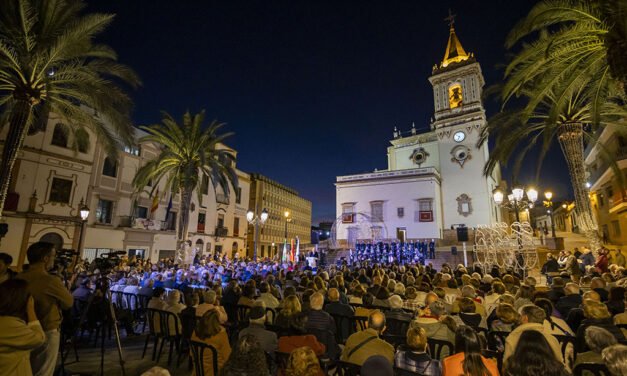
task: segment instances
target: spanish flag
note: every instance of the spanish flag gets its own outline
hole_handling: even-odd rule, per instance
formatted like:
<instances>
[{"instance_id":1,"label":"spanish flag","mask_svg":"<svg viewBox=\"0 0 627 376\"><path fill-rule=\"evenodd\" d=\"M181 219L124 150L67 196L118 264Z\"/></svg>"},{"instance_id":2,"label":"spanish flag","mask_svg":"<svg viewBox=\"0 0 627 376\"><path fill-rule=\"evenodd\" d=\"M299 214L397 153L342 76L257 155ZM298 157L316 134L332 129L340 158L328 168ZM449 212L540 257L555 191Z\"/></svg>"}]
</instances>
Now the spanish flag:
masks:
<instances>
[{"instance_id":1,"label":"spanish flag","mask_svg":"<svg viewBox=\"0 0 627 376\"><path fill-rule=\"evenodd\" d=\"M156 193L153 197L151 208L150 211L152 216L155 212L158 208L159 204L159 191L158 187Z\"/></svg>"}]
</instances>

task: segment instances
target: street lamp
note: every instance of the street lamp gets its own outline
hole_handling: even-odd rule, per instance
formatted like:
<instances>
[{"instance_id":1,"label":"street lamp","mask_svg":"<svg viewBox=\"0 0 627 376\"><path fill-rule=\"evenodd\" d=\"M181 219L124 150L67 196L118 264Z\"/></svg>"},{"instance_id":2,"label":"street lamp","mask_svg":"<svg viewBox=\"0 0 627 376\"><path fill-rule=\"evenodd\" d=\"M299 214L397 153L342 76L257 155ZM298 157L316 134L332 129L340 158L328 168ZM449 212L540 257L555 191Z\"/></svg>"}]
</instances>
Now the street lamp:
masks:
<instances>
[{"instance_id":1,"label":"street lamp","mask_svg":"<svg viewBox=\"0 0 627 376\"><path fill-rule=\"evenodd\" d=\"M90 213L90 211L89 207L85 205L85 204L82 198L79 204L79 214L82 221L79 235L79 239L77 247L78 247L78 253L82 259L83 253L83 248L82 246L85 228L86 223Z\"/></svg>"},{"instance_id":2,"label":"street lamp","mask_svg":"<svg viewBox=\"0 0 627 376\"><path fill-rule=\"evenodd\" d=\"M552 199L553 195L552 191L548 191L544 193L546 200L543 205L549 209L547 211L550 216L551 222L552 237L555 239L556 237L554 220L553 205Z\"/></svg>"},{"instance_id":3,"label":"street lamp","mask_svg":"<svg viewBox=\"0 0 627 376\"><path fill-rule=\"evenodd\" d=\"M497 187L493 192L493 200L497 205L514 211L516 215L516 221L520 223L520 210L533 207L534 203L538 197L538 191L532 187L529 187L525 193L523 186L517 185L513 188L511 193L507 195L507 201L505 201L505 192Z\"/></svg>"},{"instance_id":4,"label":"street lamp","mask_svg":"<svg viewBox=\"0 0 627 376\"><path fill-rule=\"evenodd\" d=\"M257 248L259 233L259 225L263 226L268 218L268 211L264 208L260 215L256 215L252 210L249 210L246 215L247 220L249 224L254 225L255 232L254 235L254 250L253 257L254 261L257 261Z\"/></svg>"},{"instance_id":5,"label":"street lamp","mask_svg":"<svg viewBox=\"0 0 627 376\"><path fill-rule=\"evenodd\" d=\"M288 223L291 222L292 219L290 217L290 212L286 210L285 212L284 210L285 224L284 243L284 247L285 251L287 249L288 229ZM280 258L279 256L279 261L282 262L283 255L281 250Z\"/></svg>"}]
</instances>

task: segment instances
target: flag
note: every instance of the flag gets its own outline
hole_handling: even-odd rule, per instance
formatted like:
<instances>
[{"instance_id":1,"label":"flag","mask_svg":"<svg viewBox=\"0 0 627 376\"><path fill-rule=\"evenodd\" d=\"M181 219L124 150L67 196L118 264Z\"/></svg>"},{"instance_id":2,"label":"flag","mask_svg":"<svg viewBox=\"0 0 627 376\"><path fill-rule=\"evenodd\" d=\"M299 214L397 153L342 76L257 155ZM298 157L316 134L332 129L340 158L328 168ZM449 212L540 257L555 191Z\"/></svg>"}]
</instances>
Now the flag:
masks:
<instances>
[{"instance_id":1,"label":"flag","mask_svg":"<svg viewBox=\"0 0 627 376\"><path fill-rule=\"evenodd\" d=\"M281 260L282 263L286 262L287 258L287 239L285 239L283 249Z\"/></svg>"},{"instance_id":2,"label":"flag","mask_svg":"<svg viewBox=\"0 0 627 376\"><path fill-rule=\"evenodd\" d=\"M296 238L296 244L295 259L298 263L299 259L299 247L300 243L298 235Z\"/></svg>"},{"instance_id":3,"label":"flag","mask_svg":"<svg viewBox=\"0 0 627 376\"><path fill-rule=\"evenodd\" d=\"M153 197L151 208L150 211L152 216L155 212L158 208L159 204L159 191L158 187L156 193Z\"/></svg>"},{"instance_id":4,"label":"flag","mask_svg":"<svg viewBox=\"0 0 627 376\"><path fill-rule=\"evenodd\" d=\"M294 262L294 239L290 239L290 261L293 262Z\"/></svg>"},{"instance_id":5,"label":"flag","mask_svg":"<svg viewBox=\"0 0 627 376\"><path fill-rule=\"evenodd\" d=\"M167 206L165 220L167 221L169 215L172 208L172 198L173 194L171 193L169 201Z\"/></svg>"}]
</instances>

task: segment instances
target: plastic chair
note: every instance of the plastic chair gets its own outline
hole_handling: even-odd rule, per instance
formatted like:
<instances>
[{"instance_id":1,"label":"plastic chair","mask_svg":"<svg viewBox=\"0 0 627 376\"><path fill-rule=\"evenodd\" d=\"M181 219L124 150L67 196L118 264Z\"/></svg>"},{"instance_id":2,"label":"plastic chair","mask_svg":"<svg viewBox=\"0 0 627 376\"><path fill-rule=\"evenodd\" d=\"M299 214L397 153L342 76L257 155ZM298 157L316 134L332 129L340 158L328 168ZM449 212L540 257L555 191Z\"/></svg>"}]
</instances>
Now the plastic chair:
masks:
<instances>
[{"instance_id":1,"label":"plastic chair","mask_svg":"<svg viewBox=\"0 0 627 376\"><path fill-rule=\"evenodd\" d=\"M611 374L607 368L604 364L592 363L580 363L574 367L573 372L573 376L582 376L584 371L591 373L595 376L611 376Z\"/></svg>"},{"instance_id":2,"label":"plastic chair","mask_svg":"<svg viewBox=\"0 0 627 376\"><path fill-rule=\"evenodd\" d=\"M444 347L448 348L448 355L446 356L453 354L454 349L454 345L450 342L445 340L440 340L432 338L428 338L428 345L429 351L433 359L442 360L442 351Z\"/></svg>"},{"instance_id":3,"label":"plastic chair","mask_svg":"<svg viewBox=\"0 0 627 376\"><path fill-rule=\"evenodd\" d=\"M146 321L148 322L149 332L146 337L146 340L142 355L142 359L144 358L147 350L148 344L150 340L151 336L154 337L154 345L152 357L153 362L155 360L157 348L159 341L162 337L161 324L160 313L159 315L160 310L152 309L146 309Z\"/></svg>"},{"instance_id":4,"label":"plastic chair","mask_svg":"<svg viewBox=\"0 0 627 376\"><path fill-rule=\"evenodd\" d=\"M331 314L334 320L336 327L336 342L339 343L344 344L349 336L355 331L352 329L351 320L352 316L349 316L337 314Z\"/></svg>"},{"instance_id":5,"label":"plastic chair","mask_svg":"<svg viewBox=\"0 0 627 376\"><path fill-rule=\"evenodd\" d=\"M359 376L361 371L361 366L353 363L342 361L337 361L336 375L341 376Z\"/></svg>"},{"instance_id":6,"label":"plastic chair","mask_svg":"<svg viewBox=\"0 0 627 376\"><path fill-rule=\"evenodd\" d=\"M573 357L572 361L574 362L576 359L576 354L577 356L575 345L575 337L571 336L563 335L555 335L553 336L557 339L561 346L561 350L564 360L567 360L567 348L570 343L572 345L573 353Z\"/></svg>"},{"instance_id":7,"label":"plastic chair","mask_svg":"<svg viewBox=\"0 0 627 376\"><path fill-rule=\"evenodd\" d=\"M158 311L160 319L162 338L162 340L157 357L157 362L159 362L162 353L163 347L166 341L170 343L169 349L168 362L167 360L168 367L171 363L173 350L175 346L178 354L180 347L180 342L182 334L181 325L180 320L176 314L168 311Z\"/></svg>"},{"instance_id":8,"label":"plastic chair","mask_svg":"<svg viewBox=\"0 0 627 376\"><path fill-rule=\"evenodd\" d=\"M383 334L379 337L383 340L394 346L395 349L398 349L399 346L404 345L407 343L407 336L405 335Z\"/></svg>"},{"instance_id":9,"label":"plastic chair","mask_svg":"<svg viewBox=\"0 0 627 376\"><path fill-rule=\"evenodd\" d=\"M212 357L213 375L216 376L218 375L218 357L217 350L212 346L202 342L190 341L190 350L192 357L196 376L205 376L204 363L204 353L208 350L212 352Z\"/></svg>"},{"instance_id":10,"label":"plastic chair","mask_svg":"<svg viewBox=\"0 0 627 376\"><path fill-rule=\"evenodd\" d=\"M489 349L497 351L499 350L499 344L504 347L506 339L510 332L504 331L488 331L487 335L488 347Z\"/></svg>"}]
</instances>

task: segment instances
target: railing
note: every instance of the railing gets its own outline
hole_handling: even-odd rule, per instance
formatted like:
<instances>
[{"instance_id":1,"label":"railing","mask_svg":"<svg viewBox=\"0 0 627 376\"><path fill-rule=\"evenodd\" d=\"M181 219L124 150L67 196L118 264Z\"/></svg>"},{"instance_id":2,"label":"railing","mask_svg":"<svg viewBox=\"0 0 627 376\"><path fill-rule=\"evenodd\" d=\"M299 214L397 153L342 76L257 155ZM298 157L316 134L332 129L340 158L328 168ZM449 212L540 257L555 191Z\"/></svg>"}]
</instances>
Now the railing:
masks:
<instances>
[{"instance_id":1,"label":"railing","mask_svg":"<svg viewBox=\"0 0 627 376\"><path fill-rule=\"evenodd\" d=\"M216 194L216 202L222 204L229 204L229 196L228 196L224 194Z\"/></svg>"},{"instance_id":2,"label":"railing","mask_svg":"<svg viewBox=\"0 0 627 376\"><path fill-rule=\"evenodd\" d=\"M218 226L215 229L215 236L221 237L225 237L228 236L228 228L224 227Z\"/></svg>"},{"instance_id":3,"label":"railing","mask_svg":"<svg viewBox=\"0 0 627 376\"><path fill-rule=\"evenodd\" d=\"M198 223L197 226L197 232L200 233L204 233L205 231L205 224L203 223Z\"/></svg>"},{"instance_id":4,"label":"railing","mask_svg":"<svg viewBox=\"0 0 627 376\"><path fill-rule=\"evenodd\" d=\"M620 191L616 193L613 196L608 199L609 208L610 212L612 212L614 208L618 206L623 204L627 204L627 192L624 192Z\"/></svg>"},{"instance_id":5,"label":"railing","mask_svg":"<svg viewBox=\"0 0 627 376\"><path fill-rule=\"evenodd\" d=\"M610 168L611 162L617 162L622 160L627 159L627 146L622 146L624 147L619 147L616 151L614 160L612 161L603 160L599 167L593 170L589 169L590 174L589 177L589 181L593 184Z\"/></svg>"}]
</instances>

